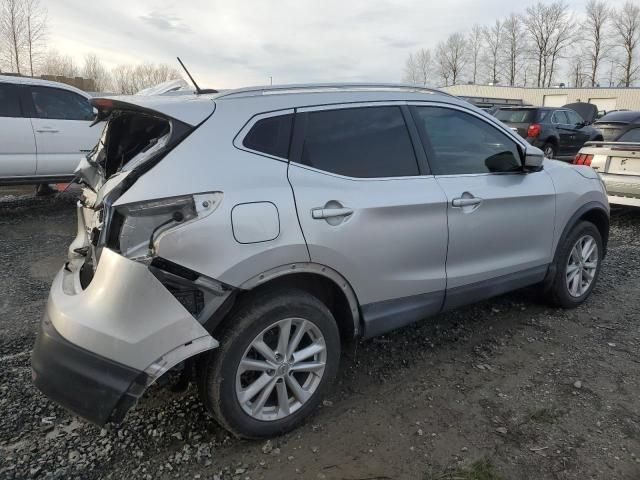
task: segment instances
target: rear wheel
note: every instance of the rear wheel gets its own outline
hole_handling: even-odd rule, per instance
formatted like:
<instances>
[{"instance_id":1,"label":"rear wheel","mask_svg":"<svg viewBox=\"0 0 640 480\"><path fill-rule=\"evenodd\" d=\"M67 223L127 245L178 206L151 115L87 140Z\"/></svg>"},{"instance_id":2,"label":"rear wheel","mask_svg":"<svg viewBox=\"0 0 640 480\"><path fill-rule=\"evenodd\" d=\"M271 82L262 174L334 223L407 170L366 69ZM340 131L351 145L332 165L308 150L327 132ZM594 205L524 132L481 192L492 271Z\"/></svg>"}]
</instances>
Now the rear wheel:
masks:
<instances>
[{"instance_id":1,"label":"rear wheel","mask_svg":"<svg viewBox=\"0 0 640 480\"><path fill-rule=\"evenodd\" d=\"M199 390L204 403L222 425L237 436L247 438L263 438L282 434L296 427L315 409L336 374L340 355L339 331L331 313L324 304L315 297L301 290L288 289L263 294L248 301L227 319L229 327L220 338L220 347L209 354L202 362L199 374Z\"/></svg>"},{"instance_id":2,"label":"rear wheel","mask_svg":"<svg viewBox=\"0 0 640 480\"><path fill-rule=\"evenodd\" d=\"M552 159L555 158L556 154L556 148L554 144L550 142L548 142L544 144L542 149L546 158Z\"/></svg>"},{"instance_id":3,"label":"rear wheel","mask_svg":"<svg viewBox=\"0 0 640 480\"><path fill-rule=\"evenodd\" d=\"M595 286L600 270L603 251L603 245L601 236L597 228L592 223L584 221L577 224L559 247L555 261L555 276L549 291L549 299L552 304L565 308L574 308L586 300Z\"/></svg>"}]
</instances>

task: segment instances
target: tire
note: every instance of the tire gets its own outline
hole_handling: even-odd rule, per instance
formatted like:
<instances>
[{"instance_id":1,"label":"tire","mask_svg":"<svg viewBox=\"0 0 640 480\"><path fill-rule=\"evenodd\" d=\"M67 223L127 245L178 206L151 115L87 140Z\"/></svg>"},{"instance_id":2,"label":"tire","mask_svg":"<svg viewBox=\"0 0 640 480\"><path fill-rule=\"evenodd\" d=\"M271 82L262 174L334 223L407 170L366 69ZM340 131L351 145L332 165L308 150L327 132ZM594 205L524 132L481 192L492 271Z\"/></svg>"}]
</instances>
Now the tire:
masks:
<instances>
[{"instance_id":1,"label":"tire","mask_svg":"<svg viewBox=\"0 0 640 480\"><path fill-rule=\"evenodd\" d=\"M199 364L198 373L198 388L203 403L221 425L237 437L254 439L273 437L292 430L314 411L336 375L340 357L340 336L335 320L328 308L317 298L302 290L288 288L262 292L241 303L225 321L226 328L218 338L221 347L206 354ZM306 359L316 367L324 362L324 368L313 371L291 372L306 362L294 361L295 355L280 356L278 341L288 322L291 321L287 344L290 349L302 324L306 321L303 335L295 354L308 347L318 349L324 345L324 351ZM249 397L250 387L260 384L259 379L266 379L268 386ZM239 367L243 359L252 365L260 365L260 370L249 369L242 374ZM262 355L254 346L260 336L269 351L260 345L260 352L269 352L269 355ZM292 378L303 390L298 390L292 382ZM265 396L264 407L260 408L261 401ZM244 393L246 400L241 402L240 398ZM267 364L275 368L264 369ZM271 393L265 393L271 387ZM294 394L295 387L298 395Z\"/></svg>"},{"instance_id":2,"label":"tire","mask_svg":"<svg viewBox=\"0 0 640 480\"><path fill-rule=\"evenodd\" d=\"M557 152L557 148L554 144L550 142L546 142L543 146L542 149L544 153L546 158L552 159L556 157Z\"/></svg>"},{"instance_id":3,"label":"tire","mask_svg":"<svg viewBox=\"0 0 640 480\"><path fill-rule=\"evenodd\" d=\"M600 272L603 252L603 243L599 230L592 223L585 221L580 221L571 231L558 247L554 261L554 268L555 272L553 280L546 294L547 299L552 305L564 308L575 308L586 300L595 286ZM574 249L578 242L586 238L590 239L595 243L596 249L595 253L586 261L582 257L582 269L578 266L578 272L571 277L569 272L574 271L576 259ZM596 262L590 282L585 286L586 280L589 274L587 266L595 261ZM575 279L571 283L570 278Z\"/></svg>"}]
</instances>

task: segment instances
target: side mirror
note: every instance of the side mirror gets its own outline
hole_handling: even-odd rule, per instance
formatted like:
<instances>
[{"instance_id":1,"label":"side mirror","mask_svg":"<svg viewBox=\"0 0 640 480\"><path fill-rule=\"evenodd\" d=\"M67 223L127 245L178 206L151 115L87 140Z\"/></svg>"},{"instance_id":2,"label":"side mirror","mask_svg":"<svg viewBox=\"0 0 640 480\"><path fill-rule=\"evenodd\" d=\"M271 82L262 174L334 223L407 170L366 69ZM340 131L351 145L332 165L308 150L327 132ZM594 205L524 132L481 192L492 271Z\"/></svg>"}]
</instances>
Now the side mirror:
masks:
<instances>
[{"instance_id":1,"label":"side mirror","mask_svg":"<svg viewBox=\"0 0 640 480\"><path fill-rule=\"evenodd\" d=\"M533 146L529 145L526 149L525 154L523 165L526 170L537 171L542 169L542 165L544 160L544 155L543 151Z\"/></svg>"}]
</instances>

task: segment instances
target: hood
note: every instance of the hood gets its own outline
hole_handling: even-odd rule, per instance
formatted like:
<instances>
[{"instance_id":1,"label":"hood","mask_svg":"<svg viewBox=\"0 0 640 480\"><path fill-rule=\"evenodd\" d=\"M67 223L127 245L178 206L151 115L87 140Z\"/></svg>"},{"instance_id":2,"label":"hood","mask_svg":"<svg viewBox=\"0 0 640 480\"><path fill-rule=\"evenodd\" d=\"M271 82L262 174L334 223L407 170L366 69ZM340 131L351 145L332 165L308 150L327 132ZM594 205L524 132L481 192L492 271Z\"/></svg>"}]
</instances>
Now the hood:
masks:
<instances>
[{"instance_id":1,"label":"hood","mask_svg":"<svg viewBox=\"0 0 640 480\"><path fill-rule=\"evenodd\" d=\"M147 95L132 95L128 96L98 97L90 100L91 104L99 110L102 116L114 110L140 111L152 115L157 114L177 120L191 126L196 126L210 116L215 108L215 103L210 97L194 95L166 96Z\"/></svg>"},{"instance_id":2,"label":"hood","mask_svg":"<svg viewBox=\"0 0 640 480\"><path fill-rule=\"evenodd\" d=\"M567 108L573 110L577 113L589 124L593 123L595 121L598 111L598 109L596 105L590 103L580 102L564 105L563 108Z\"/></svg>"}]
</instances>

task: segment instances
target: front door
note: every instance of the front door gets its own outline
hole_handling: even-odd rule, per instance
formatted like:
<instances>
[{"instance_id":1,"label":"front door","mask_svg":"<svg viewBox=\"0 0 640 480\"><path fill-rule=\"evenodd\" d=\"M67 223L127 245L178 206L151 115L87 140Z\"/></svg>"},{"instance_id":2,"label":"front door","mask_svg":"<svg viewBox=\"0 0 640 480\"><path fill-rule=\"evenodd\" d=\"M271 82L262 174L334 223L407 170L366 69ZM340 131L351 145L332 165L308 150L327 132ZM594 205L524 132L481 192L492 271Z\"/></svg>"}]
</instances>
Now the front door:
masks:
<instances>
[{"instance_id":1,"label":"front door","mask_svg":"<svg viewBox=\"0 0 640 480\"><path fill-rule=\"evenodd\" d=\"M440 311L446 286L445 265L447 242L446 197L433 176L425 175L418 162L406 121L408 110L398 105L360 107L332 106L299 111L296 116L292 158L288 174L294 193L299 219L312 261L332 268L341 273L352 286L362 307L366 336L375 335Z\"/></svg>"},{"instance_id":2,"label":"front door","mask_svg":"<svg viewBox=\"0 0 640 480\"><path fill-rule=\"evenodd\" d=\"M72 175L81 158L95 146L101 133L101 129L98 125L91 127L94 118L93 109L86 98L74 92L57 88L38 86L30 86L31 95L34 111L32 122L37 145L37 168L36 172L38 176L51 175Z\"/></svg>"},{"instance_id":3,"label":"front door","mask_svg":"<svg viewBox=\"0 0 640 480\"><path fill-rule=\"evenodd\" d=\"M515 141L492 122L475 113L460 109L437 106L414 106L412 110L425 144L429 161L438 183L447 196L449 240L447 260L447 289L446 308L454 307L542 280L551 258L555 210L555 191L550 178L544 171L526 173L522 170L520 149Z\"/></svg>"}]
</instances>

